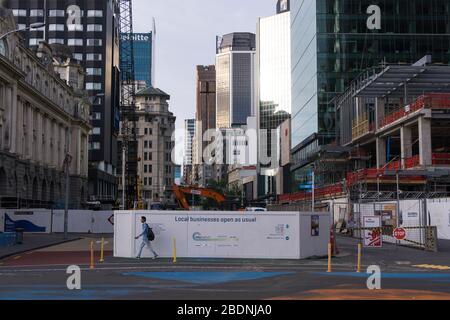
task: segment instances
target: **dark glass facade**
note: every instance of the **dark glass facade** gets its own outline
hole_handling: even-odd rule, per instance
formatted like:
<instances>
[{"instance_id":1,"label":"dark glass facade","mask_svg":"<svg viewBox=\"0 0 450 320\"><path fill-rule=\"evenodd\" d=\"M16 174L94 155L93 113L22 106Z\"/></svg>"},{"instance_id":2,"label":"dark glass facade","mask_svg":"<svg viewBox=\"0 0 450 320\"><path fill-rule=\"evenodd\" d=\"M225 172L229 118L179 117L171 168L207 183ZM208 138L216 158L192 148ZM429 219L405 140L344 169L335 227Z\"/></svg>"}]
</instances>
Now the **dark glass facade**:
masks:
<instances>
[{"instance_id":1,"label":"dark glass facade","mask_svg":"<svg viewBox=\"0 0 450 320\"><path fill-rule=\"evenodd\" d=\"M134 33L131 40L124 38L127 36L121 35L123 41L133 41L135 68L135 81L145 81L147 87L153 86L153 33L151 32L149 33Z\"/></svg>"},{"instance_id":2,"label":"dark glass facade","mask_svg":"<svg viewBox=\"0 0 450 320\"><path fill-rule=\"evenodd\" d=\"M365 70L371 67L380 65L383 61L387 63L413 63L428 54L432 55L434 62L448 65L450 60L450 1L442 0L292 0L291 4L292 76L292 136L293 156L297 165L307 162L308 157L318 146L330 143L336 140L336 120L334 107L331 101L336 95L342 93L352 80ZM368 10L373 5L378 6L379 12ZM375 25L379 20L380 28Z\"/></svg>"}]
</instances>

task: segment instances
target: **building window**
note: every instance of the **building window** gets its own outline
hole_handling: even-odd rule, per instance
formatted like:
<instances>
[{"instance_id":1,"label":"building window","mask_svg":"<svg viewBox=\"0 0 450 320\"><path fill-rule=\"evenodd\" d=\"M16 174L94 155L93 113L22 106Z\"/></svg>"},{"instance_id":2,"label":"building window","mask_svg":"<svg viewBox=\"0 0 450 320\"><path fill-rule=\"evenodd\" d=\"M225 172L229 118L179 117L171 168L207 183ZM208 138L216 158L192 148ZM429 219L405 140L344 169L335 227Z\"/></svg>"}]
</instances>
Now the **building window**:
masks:
<instances>
[{"instance_id":1,"label":"building window","mask_svg":"<svg viewBox=\"0 0 450 320\"><path fill-rule=\"evenodd\" d=\"M148 161L148 154L146 151L144 154L144 161Z\"/></svg>"},{"instance_id":2,"label":"building window","mask_svg":"<svg viewBox=\"0 0 450 320\"><path fill-rule=\"evenodd\" d=\"M102 39L87 39L87 46L102 46L103 44Z\"/></svg>"},{"instance_id":3,"label":"building window","mask_svg":"<svg viewBox=\"0 0 450 320\"><path fill-rule=\"evenodd\" d=\"M144 149L147 149L148 147L148 141L144 141Z\"/></svg>"},{"instance_id":4,"label":"building window","mask_svg":"<svg viewBox=\"0 0 450 320\"><path fill-rule=\"evenodd\" d=\"M71 46L83 46L83 39L68 39L68 45Z\"/></svg>"},{"instance_id":5,"label":"building window","mask_svg":"<svg viewBox=\"0 0 450 320\"><path fill-rule=\"evenodd\" d=\"M152 155L154 154L151 152L149 154L149 161L152 161L153 159Z\"/></svg>"},{"instance_id":6,"label":"building window","mask_svg":"<svg viewBox=\"0 0 450 320\"><path fill-rule=\"evenodd\" d=\"M49 24L49 31L65 31L65 28L64 24Z\"/></svg>"},{"instance_id":7,"label":"building window","mask_svg":"<svg viewBox=\"0 0 450 320\"><path fill-rule=\"evenodd\" d=\"M45 40L37 38L30 38L29 41L29 45L32 46L39 45L40 42Z\"/></svg>"},{"instance_id":8,"label":"building window","mask_svg":"<svg viewBox=\"0 0 450 320\"><path fill-rule=\"evenodd\" d=\"M90 115L90 120L101 120L101 113L97 112L95 112Z\"/></svg>"},{"instance_id":9,"label":"building window","mask_svg":"<svg viewBox=\"0 0 450 320\"><path fill-rule=\"evenodd\" d=\"M102 61L102 54L87 54L86 56L86 60L89 61Z\"/></svg>"},{"instance_id":10,"label":"building window","mask_svg":"<svg viewBox=\"0 0 450 320\"><path fill-rule=\"evenodd\" d=\"M50 43L48 44L64 44L64 39L56 38L50 38L48 42Z\"/></svg>"},{"instance_id":11,"label":"building window","mask_svg":"<svg viewBox=\"0 0 450 320\"><path fill-rule=\"evenodd\" d=\"M73 56L74 59L79 61L83 61L83 54L81 53L74 53Z\"/></svg>"},{"instance_id":12,"label":"building window","mask_svg":"<svg viewBox=\"0 0 450 320\"><path fill-rule=\"evenodd\" d=\"M26 17L27 15L27 10L17 9L13 9L12 11L14 16L19 17Z\"/></svg>"},{"instance_id":13,"label":"building window","mask_svg":"<svg viewBox=\"0 0 450 320\"><path fill-rule=\"evenodd\" d=\"M49 10L49 16L52 17L65 17L65 11L63 10Z\"/></svg>"},{"instance_id":14,"label":"building window","mask_svg":"<svg viewBox=\"0 0 450 320\"><path fill-rule=\"evenodd\" d=\"M149 141L149 149L150 149L154 148L152 146L152 141Z\"/></svg>"},{"instance_id":15,"label":"building window","mask_svg":"<svg viewBox=\"0 0 450 320\"><path fill-rule=\"evenodd\" d=\"M87 75L92 76L101 76L102 74L102 68L86 68L86 71Z\"/></svg>"},{"instance_id":16,"label":"building window","mask_svg":"<svg viewBox=\"0 0 450 320\"><path fill-rule=\"evenodd\" d=\"M100 24L88 24L87 27L87 31L90 32L102 32L103 30L103 26Z\"/></svg>"},{"instance_id":17,"label":"building window","mask_svg":"<svg viewBox=\"0 0 450 320\"><path fill-rule=\"evenodd\" d=\"M84 29L83 25L79 24L68 24L67 27L68 27L68 31L83 31Z\"/></svg>"},{"instance_id":18,"label":"building window","mask_svg":"<svg viewBox=\"0 0 450 320\"><path fill-rule=\"evenodd\" d=\"M43 10L36 9L32 9L31 11L30 9L30 17L43 17L44 15L44 14Z\"/></svg>"},{"instance_id":19,"label":"building window","mask_svg":"<svg viewBox=\"0 0 450 320\"><path fill-rule=\"evenodd\" d=\"M103 11L101 10L88 10L87 13L87 17L103 17Z\"/></svg>"},{"instance_id":20,"label":"building window","mask_svg":"<svg viewBox=\"0 0 450 320\"><path fill-rule=\"evenodd\" d=\"M101 133L101 128L97 127L96 127L92 129L91 134L92 135L100 135Z\"/></svg>"},{"instance_id":21,"label":"building window","mask_svg":"<svg viewBox=\"0 0 450 320\"><path fill-rule=\"evenodd\" d=\"M90 142L89 145L89 150L98 150L102 149L100 147L100 142Z\"/></svg>"},{"instance_id":22,"label":"building window","mask_svg":"<svg viewBox=\"0 0 450 320\"><path fill-rule=\"evenodd\" d=\"M102 90L102 83L86 83L86 90Z\"/></svg>"}]
</instances>

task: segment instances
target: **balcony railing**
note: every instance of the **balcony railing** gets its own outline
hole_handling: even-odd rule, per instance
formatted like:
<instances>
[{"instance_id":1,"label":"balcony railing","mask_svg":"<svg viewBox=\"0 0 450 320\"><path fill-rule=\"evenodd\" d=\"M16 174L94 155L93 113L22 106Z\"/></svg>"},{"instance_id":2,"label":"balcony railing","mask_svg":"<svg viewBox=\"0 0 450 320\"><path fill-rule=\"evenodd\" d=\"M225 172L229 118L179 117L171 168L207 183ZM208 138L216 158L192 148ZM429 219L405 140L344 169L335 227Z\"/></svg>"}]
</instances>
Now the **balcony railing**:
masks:
<instances>
[{"instance_id":1,"label":"balcony railing","mask_svg":"<svg viewBox=\"0 0 450 320\"><path fill-rule=\"evenodd\" d=\"M435 166L446 166L450 165L450 153L438 153L432 155L432 164Z\"/></svg>"},{"instance_id":2,"label":"balcony railing","mask_svg":"<svg viewBox=\"0 0 450 320\"><path fill-rule=\"evenodd\" d=\"M409 105L384 117L384 118L380 120L380 128L386 127L391 124L420 110L427 109L450 109L450 94L431 93L433 94L421 95L416 101Z\"/></svg>"},{"instance_id":3,"label":"balcony railing","mask_svg":"<svg viewBox=\"0 0 450 320\"><path fill-rule=\"evenodd\" d=\"M338 196L344 194L344 189L343 185L339 183L340 184L336 184L320 188L315 189L314 195L316 199L321 199L329 197ZM297 193L281 195L279 197L279 202L284 203L289 202L293 202L302 201L310 199L312 200L312 192L299 192Z\"/></svg>"}]
</instances>

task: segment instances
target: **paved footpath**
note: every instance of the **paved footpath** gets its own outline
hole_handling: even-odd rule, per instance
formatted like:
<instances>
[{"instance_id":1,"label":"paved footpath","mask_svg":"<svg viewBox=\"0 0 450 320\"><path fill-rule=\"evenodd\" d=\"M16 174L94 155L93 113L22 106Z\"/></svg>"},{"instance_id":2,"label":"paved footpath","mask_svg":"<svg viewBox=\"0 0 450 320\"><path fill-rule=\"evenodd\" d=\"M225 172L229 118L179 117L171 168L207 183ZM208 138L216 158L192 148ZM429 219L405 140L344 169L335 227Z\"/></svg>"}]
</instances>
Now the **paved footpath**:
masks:
<instances>
[{"instance_id":1,"label":"paved footpath","mask_svg":"<svg viewBox=\"0 0 450 320\"><path fill-rule=\"evenodd\" d=\"M221 300L236 299L417 299L450 300L450 270L418 267L422 265L450 267L450 252L431 253L413 249L387 245L381 250L372 250L364 249L363 271L370 265L379 265L382 271L382 290L369 291L366 285L368 274L355 272L357 240L338 237L340 256L333 258L333 273L327 273L327 259L294 260L196 259L178 259L176 264L169 259L148 260L120 259L112 258L112 239L107 239L105 263L98 263L99 251L95 253L96 266L94 270L89 269L89 247L92 240L99 249L99 237L85 236L81 240L40 250L34 251L0 260L0 299L42 299L46 300L75 299L154 299ZM73 264L79 265L82 270L82 291L69 291L66 286L67 276L66 267Z\"/></svg>"}]
</instances>

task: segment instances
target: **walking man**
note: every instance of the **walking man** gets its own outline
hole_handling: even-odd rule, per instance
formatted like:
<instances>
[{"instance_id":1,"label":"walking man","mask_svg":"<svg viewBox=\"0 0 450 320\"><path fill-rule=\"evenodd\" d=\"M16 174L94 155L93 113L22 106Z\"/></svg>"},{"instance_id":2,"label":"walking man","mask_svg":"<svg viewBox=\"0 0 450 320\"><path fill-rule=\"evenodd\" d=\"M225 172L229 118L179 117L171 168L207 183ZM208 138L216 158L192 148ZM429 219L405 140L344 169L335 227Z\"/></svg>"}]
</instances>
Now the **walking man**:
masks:
<instances>
[{"instance_id":1,"label":"walking man","mask_svg":"<svg viewBox=\"0 0 450 320\"><path fill-rule=\"evenodd\" d=\"M157 259L158 255L154 250L149 239L149 235L150 229L147 223L145 222L147 221L146 217L141 217L142 228L142 232L139 236L135 237L136 240L142 237L142 242L140 246L140 250L138 256L135 258L139 259L141 258L142 252L144 248L144 247L148 247L153 254L154 255L153 259Z\"/></svg>"}]
</instances>

